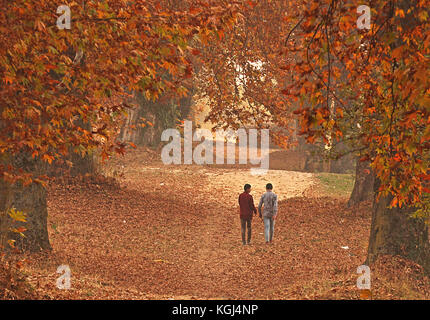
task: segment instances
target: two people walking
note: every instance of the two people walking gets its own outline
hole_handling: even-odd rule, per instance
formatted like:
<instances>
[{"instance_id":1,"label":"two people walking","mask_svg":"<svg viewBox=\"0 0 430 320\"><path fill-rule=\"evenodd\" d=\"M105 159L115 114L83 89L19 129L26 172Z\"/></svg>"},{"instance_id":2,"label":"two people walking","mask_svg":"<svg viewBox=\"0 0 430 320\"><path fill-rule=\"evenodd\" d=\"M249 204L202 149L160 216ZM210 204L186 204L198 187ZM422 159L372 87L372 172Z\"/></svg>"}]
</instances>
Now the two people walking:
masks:
<instances>
[{"instance_id":1,"label":"two people walking","mask_svg":"<svg viewBox=\"0 0 430 320\"><path fill-rule=\"evenodd\" d=\"M264 221L264 234L266 243L271 243L273 240L275 220L277 215L278 207L277 196L273 191L273 185L269 182L266 186L266 192L261 196L258 207L259 217ZM240 217L241 224L242 242L244 244L250 244L251 240L252 229L251 224L253 216L257 214L257 210L254 204L253 198L251 194L251 185L245 184L243 193L239 195ZM248 234L246 238L246 230Z\"/></svg>"}]
</instances>

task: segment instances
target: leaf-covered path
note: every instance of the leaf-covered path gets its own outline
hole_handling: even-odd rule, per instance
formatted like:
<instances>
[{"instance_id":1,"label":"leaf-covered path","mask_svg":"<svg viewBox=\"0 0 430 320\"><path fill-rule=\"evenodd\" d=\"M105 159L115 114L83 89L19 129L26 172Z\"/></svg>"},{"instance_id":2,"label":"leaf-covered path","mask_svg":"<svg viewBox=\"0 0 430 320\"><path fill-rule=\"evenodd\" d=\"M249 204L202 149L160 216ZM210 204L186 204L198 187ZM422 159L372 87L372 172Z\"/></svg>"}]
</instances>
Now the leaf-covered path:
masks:
<instances>
[{"instance_id":1,"label":"leaf-covered path","mask_svg":"<svg viewBox=\"0 0 430 320\"><path fill-rule=\"evenodd\" d=\"M345 210L345 200L325 197L314 197L315 183L311 174L294 172L271 172L267 177L251 177L248 170L192 166L165 166L155 161L149 163L135 151L112 167L123 172L120 185L96 179L88 179L70 184L52 184L49 194L49 229L53 252L33 257L31 281L48 298L54 297L87 299L126 298L153 299L219 299L283 299L339 297L356 298L356 268L364 262L368 237L370 217L368 208L353 212ZM247 179L252 179L254 200L258 202L259 195L267 180L274 179L275 191L281 196L279 216L276 222L274 244L268 246L264 242L262 221L257 217L253 221L253 240L251 246L241 246L237 196ZM66 291L56 289L57 267L62 264L70 265L72 273L72 290Z\"/></svg>"},{"instance_id":2,"label":"leaf-covered path","mask_svg":"<svg viewBox=\"0 0 430 320\"><path fill-rule=\"evenodd\" d=\"M36 258L30 278L48 297L93 298L210 298L242 298L246 299L303 298L331 290L344 282L353 290L356 267L361 264L364 258L369 222L368 215L346 213L341 209L344 202L328 198L301 197L315 183L311 174L283 171L270 171L267 176L254 177L246 170L191 166L164 166L156 161L149 162L136 151L115 164L112 170L123 170L121 185L90 179L70 184L64 183L53 184L49 193L49 229L53 252ZM241 246L238 212L236 199L244 183L253 183L255 203L269 180L275 185L275 191L280 195L280 213L275 232L275 243L270 246L264 245L262 221L256 217L253 223L253 241L251 246ZM63 263L69 265L72 271L72 290L62 291L55 288L56 268ZM349 251L340 247L349 246Z\"/></svg>"}]
</instances>

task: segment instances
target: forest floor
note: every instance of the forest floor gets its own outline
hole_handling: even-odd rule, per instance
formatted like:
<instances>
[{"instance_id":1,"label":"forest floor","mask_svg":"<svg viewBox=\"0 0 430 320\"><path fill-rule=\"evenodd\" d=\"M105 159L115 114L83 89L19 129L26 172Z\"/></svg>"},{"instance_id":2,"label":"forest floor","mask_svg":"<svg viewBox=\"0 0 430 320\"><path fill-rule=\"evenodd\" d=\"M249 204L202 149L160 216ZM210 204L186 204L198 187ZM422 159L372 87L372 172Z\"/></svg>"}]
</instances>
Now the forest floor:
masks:
<instances>
[{"instance_id":1,"label":"forest floor","mask_svg":"<svg viewBox=\"0 0 430 320\"><path fill-rule=\"evenodd\" d=\"M49 186L48 209L49 213L48 226L52 252L29 255L23 270L32 289L32 294L41 299L360 299L360 293L356 287L357 269L365 260L370 228L371 212L369 202L351 210L346 207L349 190L328 190L317 174L277 170L270 170L266 176L252 176L247 168L236 168L189 165L165 166L159 160L159 155L151 150L139 148L105 165L104 174L116 178L88 177L70 180L58 179ZM372 299L430 299L430 280L422 275L421 269L412 263L396 257L383 257L372 269ZM279 215L275 227L275 242L269 246L264 243L263 223L257 216L253 221L253 236L251 245L243 246L241 242L237 198L245 182L251 184L256 205L267 181L273 183L275 193L279 194ZM56 286L59 265L68 265L71 270L71 290L59 290Z\"/></svg>"}]
</instances>

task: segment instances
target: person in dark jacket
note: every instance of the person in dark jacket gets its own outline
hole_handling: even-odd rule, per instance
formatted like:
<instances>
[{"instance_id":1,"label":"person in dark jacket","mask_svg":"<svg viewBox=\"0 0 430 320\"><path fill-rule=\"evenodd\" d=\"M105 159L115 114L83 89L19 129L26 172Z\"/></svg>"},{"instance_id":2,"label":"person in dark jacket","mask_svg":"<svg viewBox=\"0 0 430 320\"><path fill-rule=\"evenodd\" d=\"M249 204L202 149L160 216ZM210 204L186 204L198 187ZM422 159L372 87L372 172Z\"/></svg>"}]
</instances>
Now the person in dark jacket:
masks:
<instances>
[{"instance_id":1,"label":"person in dark jacket","mask_svg":"<svg viewBox=\"0 0 430 320\"><path fill-rule=\"evenodd\" d=\"M240 215L241 227L242 241L243 245L250 244L251 238L251 224L253 213L257 215L257 211L254 205L253 197L250 195L251 189L251 184L245 184L243 193L239 195L239 199L238 200L240 208ZM248 231L247 243L246 240L246 230Z\"/></svg>"}]
</instances>

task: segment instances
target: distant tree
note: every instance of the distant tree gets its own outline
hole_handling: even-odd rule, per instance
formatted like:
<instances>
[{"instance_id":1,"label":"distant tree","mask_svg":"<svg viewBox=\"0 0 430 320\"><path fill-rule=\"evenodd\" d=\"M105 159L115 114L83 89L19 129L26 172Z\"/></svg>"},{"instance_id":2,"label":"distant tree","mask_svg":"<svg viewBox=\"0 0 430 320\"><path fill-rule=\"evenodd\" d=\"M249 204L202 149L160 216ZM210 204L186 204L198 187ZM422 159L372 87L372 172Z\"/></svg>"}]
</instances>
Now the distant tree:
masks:
<instances>
[{"instance_id":1,"label":"distant tree","mask_svg":"<svg viewBox=\"0 0 430 320\"><path fill-rule=\"evenodd\" d=\"M210 111L206 120L211 121L216 127L231 128L237 129L242 126L252 126L260 128L271 128L271 138L281 146L287 147L292 144L295 127L295 120L292 113L293 109L285 109L287 98L278 93L290 82L289 74L281 68L284 62L285 57L281 54L290 24L285 18L287 13L294 9L295 3L290 1L278 1L262 0L260 1L243 1L245 8L241 13L233 28L226 30L221 30L215 34L208 34L209 41L205 44L195 45L200 54L196 56L194 65L196 69L195 78L197 96L209 104Z\"/></svg>"}]
</instances>

